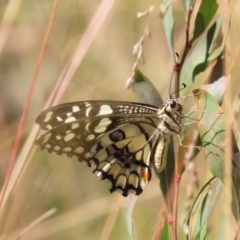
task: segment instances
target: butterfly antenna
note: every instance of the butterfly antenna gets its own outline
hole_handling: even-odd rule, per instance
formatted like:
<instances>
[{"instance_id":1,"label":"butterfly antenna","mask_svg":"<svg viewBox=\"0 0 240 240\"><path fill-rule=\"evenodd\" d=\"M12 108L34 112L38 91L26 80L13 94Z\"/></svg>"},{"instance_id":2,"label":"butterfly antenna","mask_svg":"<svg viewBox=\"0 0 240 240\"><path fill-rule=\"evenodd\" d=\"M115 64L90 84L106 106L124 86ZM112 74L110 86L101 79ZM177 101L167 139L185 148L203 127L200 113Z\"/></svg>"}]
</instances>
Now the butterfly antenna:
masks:
<instances>
[{"instance_id":1,"label":"butterfly antenna","mask_svg":"<svg viewBox=\"0 0 240 240\"><path fill-rule=\"evenodd\" d=\"M178 53L175 53L176 57L175 63L173 69L172 74L170 80L169 89L169 93L170 99L174 97L171 96L176 92L178 91L176 91L171 94L171 87L173 79L173 78L175 71L178 71L179 67L179 62L178 64L179 58L179 57Z\"/></svg>"},{"instance_id":2,"label":"butterfly antenna","mask_svg":"<svg viewBox=\"0 0 240 240\"><path fill-rule=\"evenodd\" d=\"M173 69L170 80L169 88L169 92L170 100L172 98L171 89L172 82L175 70L176 69Z\"/></svg>"},{"instance_id":3,"label":"butterfly antenna","mask_svg":"<svg viewBox=\"0 0 240 240\"><path fill-rule=\"evenodd\" d=\"M170 94L170 98L174 98L173 97L172 95L177 92L179 92L184 89L186 88L186 84L184 83L182 83L183 87L177 90Z\"/></svg>"}]
</instances>

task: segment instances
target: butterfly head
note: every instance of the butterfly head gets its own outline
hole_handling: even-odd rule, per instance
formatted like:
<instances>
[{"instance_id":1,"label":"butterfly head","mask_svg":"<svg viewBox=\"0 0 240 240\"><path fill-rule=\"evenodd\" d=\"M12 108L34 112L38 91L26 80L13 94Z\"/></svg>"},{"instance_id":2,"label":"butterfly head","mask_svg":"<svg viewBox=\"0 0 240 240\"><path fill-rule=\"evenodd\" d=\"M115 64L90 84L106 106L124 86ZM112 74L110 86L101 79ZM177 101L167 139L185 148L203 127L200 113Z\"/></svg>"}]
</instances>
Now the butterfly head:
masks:
<instances>
[{"instance_id":1,"label":"butterfly head","mask_svg":"<svg viewBox=\"0 0 240 240\"><path fill-rule=\"evenodd\" d=\"M177 113L181 113L182 109L182 106L178 99L171 98L171 100L170 98L166 105L166 108L165 108L167 112L175 113L179 112Z\"/></svg>"}]
</instances>

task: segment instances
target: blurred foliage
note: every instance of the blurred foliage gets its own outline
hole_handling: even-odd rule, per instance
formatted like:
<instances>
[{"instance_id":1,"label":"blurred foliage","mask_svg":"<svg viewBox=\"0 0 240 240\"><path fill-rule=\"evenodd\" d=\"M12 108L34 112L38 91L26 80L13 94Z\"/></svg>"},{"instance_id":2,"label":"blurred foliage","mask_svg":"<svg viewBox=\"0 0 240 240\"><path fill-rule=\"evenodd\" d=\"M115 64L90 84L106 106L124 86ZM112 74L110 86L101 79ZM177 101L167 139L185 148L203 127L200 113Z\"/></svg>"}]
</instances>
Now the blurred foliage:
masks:
<instances>
[{"instance_id":1,"label":"blurred foliage","mask_svg":"<svg viewBox=\"0 0 240 240\"><path fill-rule=\"evenodd\" d=\"M48 154L37 149L33 154L28 154L30 161L4 207L0 216L0 239L7 239L11 236L16 238L29 224L51 209L56 209L56 213L27 232L21 239L127 239L128 235L125 220L121 209L125 207L125 200L118 194L109 194L107 183L100 182L88 167L71 159ZM173 49L180 53L183 48L185 33L184 29L185 19L181 2L172 4L175 27L173 32L164 30L162 19L157 17L160 2L152 1L134 1L116 1L107 18L73 78L60 102L103 99L133 101L135 97L131 90L124 90L125 82L131 75L135 59L132 55L132 48L143 34L147 24L152 37L144 40L143 50L145 64L139 63L140 70L155 85L164 102L169 96L169 81L173 64ZM16 1L0 1L0 12L3 20L12 2L12 9L16 8L16 15L10 11L10 21L0 27L0 36L7 34L6 43L0 37L0 122L1 130L0 135L3 140L0 145L0 182L4 181L16 131L22 111L52 8L53 1L20 0ZM80 40L98 8L101 1L68 0L59 2L56 16L32 100L20 147L23 146L32 129L36 117L41 111L64 68L73 54ZM189 55L182 68L181 83L187 80L189 92L195 87L199 87L205 82L211 82L211 72L216 59L221 56L227 33L217 28L207 28L208 24L212 27L221 25L218 16L227 9L221 7L215 15L216 7L215 3L205 17L205 5L200 9L207 23L193 37L195 45L189 51ZM133 220L136 239L150 239L155 232L164 203L159 188L159 182L153 173L153 178L139 198L133 213ZM235 1L230 9L232 13L230 35L231 49L227 49L231 54L231 81L232 95L236 97L239 87L238 75L239 63L239 20L240 2ZM179 193L179 216L187 213L186 204L193 202L186 195L189 184L194 185L194 175L186 170L182 177ZM221 232L219 219L222 215L220 199L211 215L208 232L204 227L209 238L218 236ZM202 187L208 178L207 165L204 156L199 154L194 161L198 183ZM152 4L156 8L153 12L140 19L136 19L137 12L147 10ZM178 226L178 239L185 239L183 228ZM198 0L192 20L196 17L200 2ZM196 71L198 64L205 62L201 71ZM213 38L215 32L218 36L210 40L207 35L210 31ZM165 223L163 236L169 236ZM210 47L208 40L212 43L217 39L216 45ZM212 205L206 193L207 206ZM184 1L188 7L191 1ZM204 207L200 214L206 213ZM186 102L186 111L190 108ZM4 31L9 29L9 35ZM194 188L194 194L199 190ZM212 18L215 23L211 25ZM166 41L165 32L168 37ZM214 53L213 58L209 58Z\"/></svg>"}]
</instances>

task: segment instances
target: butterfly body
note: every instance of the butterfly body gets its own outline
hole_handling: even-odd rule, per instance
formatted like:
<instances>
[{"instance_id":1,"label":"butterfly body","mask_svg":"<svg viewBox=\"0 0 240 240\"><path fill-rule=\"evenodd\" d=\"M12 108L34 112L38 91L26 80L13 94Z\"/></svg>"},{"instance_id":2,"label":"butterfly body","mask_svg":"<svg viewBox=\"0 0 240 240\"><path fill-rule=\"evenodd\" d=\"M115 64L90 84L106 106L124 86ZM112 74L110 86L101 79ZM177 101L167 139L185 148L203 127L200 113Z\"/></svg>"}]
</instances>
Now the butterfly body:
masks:
<instances>
[{"instance_id":1,"label":"butterfly body","mask_svg":"<svg viewBox=\"0 0 240 240\"><path fill-rule=\"evenodd\" d=\"M178 134L181 121L181 106L176 99L170 99L160 107L144 104L128 102L106 101L92 101L69 103L60 105L47 109L40 114L36 121L45 132L36 140L36 144L46 151L68 156L77 160L86 162L96 175L102 180L107 179L112 185L109 192L118 191L124 196L131 194L138 195L142 193L144 186L151 180L151 168L153 164L159 172L163 170L166 164L166 158L170 137L174 133Z\"/></svg>"}]
</instances>

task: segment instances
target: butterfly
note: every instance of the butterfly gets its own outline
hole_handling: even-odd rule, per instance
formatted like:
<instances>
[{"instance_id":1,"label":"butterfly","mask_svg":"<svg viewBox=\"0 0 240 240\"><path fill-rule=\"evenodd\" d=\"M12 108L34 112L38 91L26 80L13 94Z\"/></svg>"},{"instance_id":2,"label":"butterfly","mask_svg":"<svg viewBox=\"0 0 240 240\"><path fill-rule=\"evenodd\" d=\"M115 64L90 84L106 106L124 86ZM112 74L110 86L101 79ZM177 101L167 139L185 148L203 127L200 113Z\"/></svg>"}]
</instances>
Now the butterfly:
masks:
<instances>
[{"instance_id":1,"label":"butterfly","mask_svg":"<svg viewBox=\"0 0 240 240\"><path fill-rule=\"evenodd\" d=\"M150 169L154 166L159 173L164 169L167 160L166 157L170 140L171 134L179 134L182 116L182 107L178 100L172 97L159 107L141 103L114 101L90 101L76 102L63 104L46 109L37 117L36 122L45 133L39 136L35 142L41 149L61 155L76 159L81 162L85 162L99 178L101 180L106 180L111 183L110 192L118 191L124 196L131 194L137 195L141 194L145 186L150 180L152 174Z\"/></svg>"}]
</instances>

